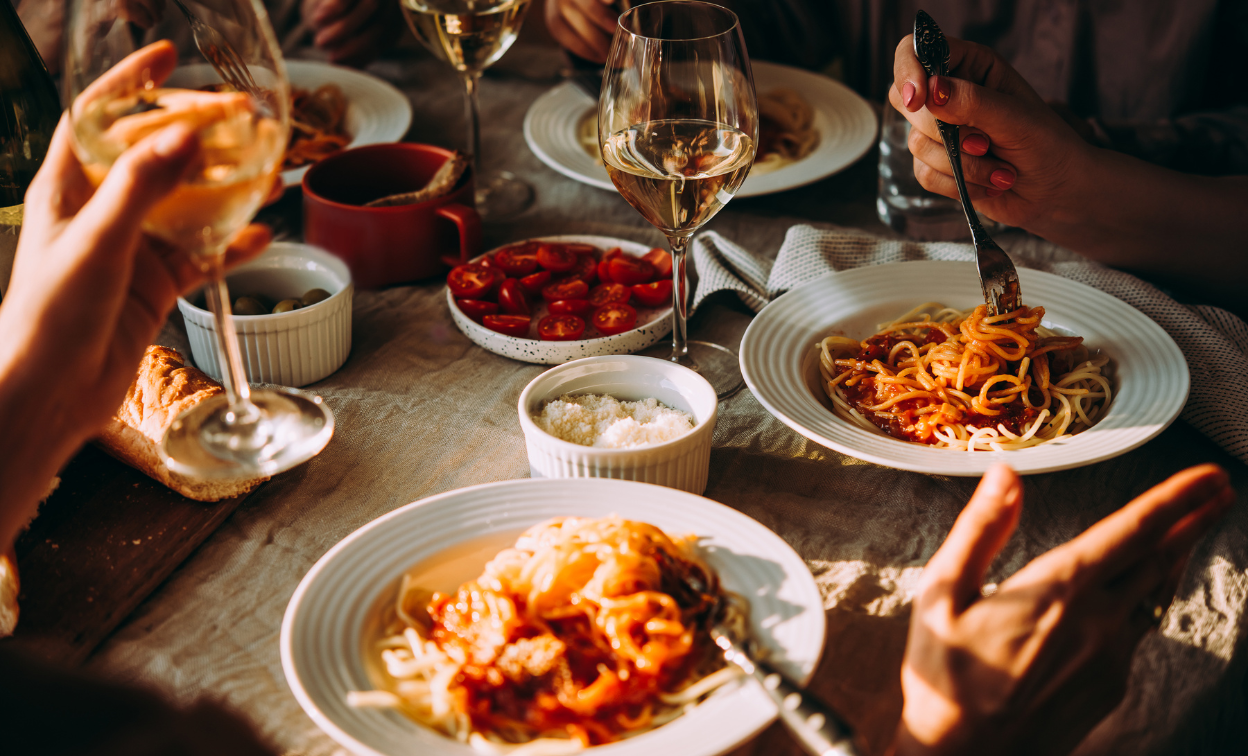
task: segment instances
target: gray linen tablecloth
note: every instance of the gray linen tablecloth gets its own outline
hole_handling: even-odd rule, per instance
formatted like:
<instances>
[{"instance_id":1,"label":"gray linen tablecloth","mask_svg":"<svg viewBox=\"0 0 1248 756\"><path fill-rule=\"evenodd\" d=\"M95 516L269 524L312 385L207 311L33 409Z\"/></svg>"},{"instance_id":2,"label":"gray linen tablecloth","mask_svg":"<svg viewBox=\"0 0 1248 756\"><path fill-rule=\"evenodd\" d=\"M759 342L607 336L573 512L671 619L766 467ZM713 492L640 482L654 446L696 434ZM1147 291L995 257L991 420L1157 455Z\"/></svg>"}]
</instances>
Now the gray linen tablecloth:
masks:
<instances>
[{"instance_id":1,"label":"gray linen tablecloth","mask_svg":"<svg viewBox=\"0 0 1248 756\"><path fill-rule=\"evenodd\" d=\"M337 541L374 518L416 499L473 484L528 476L528 466L515 408L520 389L544 369L488 354L459 334L445 309L441 280L356 294L352 354L341 370L313 387L337 413L337 435L320 457L263 485L93 656L86 667L120 679L152 685L183 701L209 695L240 711L281 750L316 756L344 753L304 715L283 680L277 637L287 602L305 571ZM976 481L901 472L852 459L808 441L769 416L747 390L720 405L706 496L745 512L780 534L806 560L824 594L829 638L812 687L865 735L874 754L886 747L900 709L899 671L913 585L972 491ZM1028 477L1021 526L991 570L990 580L1003 579L1038 554L1067 540L1177 469L1212 459L1230 468L1242 504L1198 548L1193 562L1209 565L1215 580L1199 587L1189 573L1162 633L1148 636L1136 655L1127 701L1080 747L1084 754L1228 753L1248 741L1244 704L1245 642L1243 608L1248 590L1248 470L1181 423L1142 448L1089 468ZM602 233L658 244L662 239L618 196L565 179L539 163L524 145L520 126L529 103L554 83L558 59L548 50L518 48L499 64L481 86L484 162L516 171L538 188L535 207L513 223L486 227L487 245L539 234ZM873 214L875 166L864 160L838 176L784 195L733 201L709 226L747 248L772 258L789 226L815 220L884 233ZM420 56L380 62L371 69L404 89L416 109L410 140L457 145L462 107L457 80L443 65ZM693 335L736 347L752 313L728 294L703 303L691 325ZM776 724L740 750L742 754L798 754L793 740ZM1072 254L1027 237L1005 235L1002 245L1046 260L1076 260ZM297 236L298 197L290 196L268 218ZM187 349L181 326L174 321L162 335L163 343ZM1192 622L1220 612L1224 622Z\"/></svg>"}]
</instances>

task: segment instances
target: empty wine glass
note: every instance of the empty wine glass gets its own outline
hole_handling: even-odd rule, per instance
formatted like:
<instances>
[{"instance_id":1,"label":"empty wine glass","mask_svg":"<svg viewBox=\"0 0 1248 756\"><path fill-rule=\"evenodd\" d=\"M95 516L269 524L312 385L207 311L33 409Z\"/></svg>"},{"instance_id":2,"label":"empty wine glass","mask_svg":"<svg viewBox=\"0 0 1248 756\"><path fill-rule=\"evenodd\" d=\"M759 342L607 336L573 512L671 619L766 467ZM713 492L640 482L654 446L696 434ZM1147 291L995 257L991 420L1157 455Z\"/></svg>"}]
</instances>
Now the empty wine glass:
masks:
<instances>
[{"instance_id":1,"label":"empty wine glass","mask_svg":"<svg viewBox=\"0 0 1248 756\"><path fill-rule=\"evenodd\" d=\"M534 191L530 185L506 171L483 177L479 172L480 137L478 98L479 83L482 72L505 54L516 39L528 9L530 0L401 0L401 7L414 34L422 44L441 59L451 64L461 76L466 90L466 121L477 209L483 219L494 220L505 219L524 211L531 203Z\"/></svg>"},{"instance_id":2,"label":"empty wine glass","mask_svg":"<svg viewBox=\"0 0 1248 756\"><path fill-rule=\"evenodd\" d=\"M742 383L736 355L720 345L687 341L686 323L688 302L687 249L691 237L729 201L745 180L754 161L758 131L757 105L751 70L737 16L725 8L704 2L674 0L637 6L621 14L608 59L599 102L598 131L605 166L618 191L644 218L667 236L672 249L674 303L672 360L698 371L712 383L721 398L737 391Z\"/></svg>"},{"instance_id":3,"label":"empty wine glass","mask_svg":"<svg viewBox=\"0 0 1248 756\"><path fill-rule=\"evenodd\" d=\"M289 135L290 90L284 64L266 13L257 0L186 0L184 15L167 20L178 41L163 40L140 48L134 28L125 18L127 4L109 0L73 0L67 28L66 73L74 148L90 181L99 187L114 163L129 147L174 124L186 124L198 132L200 159L180 185L153 208L142 223L145 233L190 253L212 278L204 293L214 316L223 393L200 403L174 421L161 444L168 466L177 473L205 478L232 478L275 474L309 459L325 446L333 432L333 416L320 398L290 389L250 390L242 365L223 272L224 255L230 239L247 224L274 187ZM188 17L197 21L193 35Z\"/></svg>"}]
</instances>

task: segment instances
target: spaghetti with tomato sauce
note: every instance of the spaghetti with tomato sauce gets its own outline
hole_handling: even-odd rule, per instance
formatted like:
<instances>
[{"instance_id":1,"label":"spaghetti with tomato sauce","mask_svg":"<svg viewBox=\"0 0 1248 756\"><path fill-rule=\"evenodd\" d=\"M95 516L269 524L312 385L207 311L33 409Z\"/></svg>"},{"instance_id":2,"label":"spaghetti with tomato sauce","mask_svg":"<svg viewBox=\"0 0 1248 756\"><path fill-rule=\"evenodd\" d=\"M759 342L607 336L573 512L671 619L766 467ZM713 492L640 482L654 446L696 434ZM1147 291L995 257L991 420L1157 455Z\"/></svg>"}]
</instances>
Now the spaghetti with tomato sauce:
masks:
<instances>
[{"instance_id":1,"label":"spaghetti with tomato sauce","mask_svg":"<svg viewBox=\"0 0 1248 756\"><path fill-rule=\"evenodd\" d=\"M721 620L743 628L744 612L719 586L717 575L694 553L690 540L672 539L654 526L615 518L558 518L533 527L487 564L482 575L450 594L424 592L405 577L394 605L382 622L386 629L377 649L385 671L385 690L351 693L351 705L396 707L423 724L488 751L526 743L525 754L558 753L611 742L667 722L738 674L724 662L708 631L715 612L726 611Z\"/></svg>"},{"instance_id":2,"label":"spaghetti with tomato sauce","mask_svg":"<svg viewBox=\"0 0 1248 756\"><path fill-rule=\"evenodd\" d=\"M985 306L962 312L937 303L927 303L880 327L880 331L863 341L839 337L826 337L818 345L823 386L838 415L865 428L876 428L898 439L967 451L1019 449L1059 440L1085 430L1103 415L1113 393L1105 370L1109 358L1089 355L1082 338L1055 334L1040 326L1045 308L1026 308L990 317Z\"/></svg>"}]
</instances>

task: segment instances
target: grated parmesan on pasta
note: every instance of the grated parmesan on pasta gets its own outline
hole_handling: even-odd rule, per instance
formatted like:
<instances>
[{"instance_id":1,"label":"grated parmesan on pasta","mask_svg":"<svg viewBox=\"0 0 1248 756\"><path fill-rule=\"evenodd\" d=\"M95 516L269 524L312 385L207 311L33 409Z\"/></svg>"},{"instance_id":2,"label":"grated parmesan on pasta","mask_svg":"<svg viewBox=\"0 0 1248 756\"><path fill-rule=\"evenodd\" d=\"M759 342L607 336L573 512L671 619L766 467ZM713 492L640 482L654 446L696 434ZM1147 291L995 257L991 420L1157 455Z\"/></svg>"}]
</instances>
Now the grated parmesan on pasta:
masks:
<instances>
[{"instance_id":1,"label":"grated parmesan on pasta","mask_svg":"<svg viewBox=\"0 0 1248 756\"><path fill-rule=\"evenodd\" d=\"M689 432L694 426L693 418L687 413L667 406L652 398L635 401L620 401L608 395L586 394L576 396L564 395L547 403L533 419L542 430L560 439L581 445L599 448L633 448L669 441Z\"/></svg>"}]
</instances>

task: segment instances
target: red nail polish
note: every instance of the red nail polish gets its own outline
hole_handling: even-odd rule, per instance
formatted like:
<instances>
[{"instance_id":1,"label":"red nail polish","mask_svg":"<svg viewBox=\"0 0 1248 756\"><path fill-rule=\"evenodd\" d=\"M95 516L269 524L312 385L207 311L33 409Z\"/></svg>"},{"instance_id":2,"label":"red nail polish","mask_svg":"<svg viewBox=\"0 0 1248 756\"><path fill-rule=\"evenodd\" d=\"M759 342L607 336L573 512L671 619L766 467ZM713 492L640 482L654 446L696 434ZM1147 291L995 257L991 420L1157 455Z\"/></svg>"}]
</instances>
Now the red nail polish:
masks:
<instances>
[{"instance_id":1,"label":"red nail polish","mask_svg":"<svg viewBox=\"0 0 1248 756\"><path fill-rule=\"evenodd\" d=\"M910 82L906 82L902 90L903 105L908 108L910 106L915 94L916 90L915 86Z\"/></svg>"},{"instance_id":2,"label":"red nail polish","mask_svg":"<svg viewBox=\"0 0 1248 756\"><path fill-rule=\"evenodd\" d=\"M991 188L986 188L985 191L988 197L993 198L1001 196L1004 192L1002 190Z\"/></svg>"},{"instance_id":3,"label":"red nail polish","mask_svg":"<svg viewBox=\"0 0 1248 756\"><path fill-rule=\"evenodd\" d=\"M950 82L944 77L935 77L932 96L935 104L943 106L949 102L951 91Z\"/></svg>"},{"instance_id":4,"label":"red nail polish","mask_svg":"<svg viewBox=\"0 0 1248 756\"><path fill-rule=\"evenodd\" d=\"M1003 169L998 169L990 175L991 182L996 186L1002 189L1007 189L1011 187L1015 181L1015 175L1010 171Z\"/></svg>"},{"instance_id":5,"label":"red nail polish","mask_svg":"<svg viewBox=\"0 0 1248 756\"><path fill-rule=\"evenodd\" d=\"M963 143L963 149L966 153L977 156L981 156L987 153L989 146L988 140L983 136L979 134L972 134L967 136Z\"/></svg>"}]
</instances>

